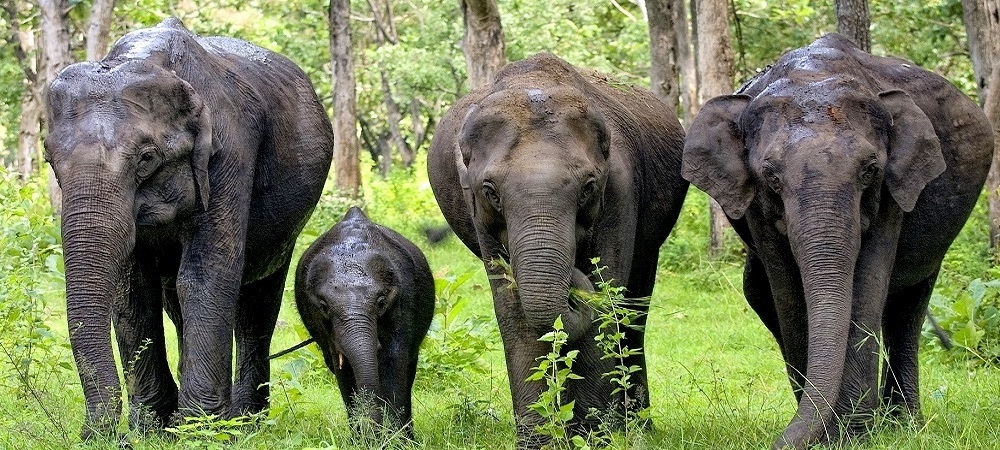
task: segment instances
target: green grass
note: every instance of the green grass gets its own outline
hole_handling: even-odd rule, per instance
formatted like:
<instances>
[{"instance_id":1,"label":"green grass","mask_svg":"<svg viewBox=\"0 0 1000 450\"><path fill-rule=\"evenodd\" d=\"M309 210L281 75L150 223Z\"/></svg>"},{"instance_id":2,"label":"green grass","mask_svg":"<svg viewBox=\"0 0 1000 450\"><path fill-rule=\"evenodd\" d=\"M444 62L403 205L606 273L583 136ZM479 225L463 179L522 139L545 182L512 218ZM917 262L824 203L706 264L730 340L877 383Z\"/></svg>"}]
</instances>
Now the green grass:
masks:
<instances>
[{"instance_id":1,"label":"green grass","mask_svg":"<svg viewBox=\"0 0 1000 450\"><path fill-rule=\"evenodd\" d=\"M693 191L674 235L661 250L661 263L648 324L646 342L654 427L631 442L615 441L613 448L716 449L756 449L769 447L791 417L796 405L775 343L742 297L740 251L736 238L729 239L731 250L719 261L706 261L703 256L708 237L705 195ZM268 418L250 427L224 422L212 429L191 429L179 434L127 435L127 439L135 449L186 448L235 448L258 449L312 448L329 449L373 447L373 443L353 439L334 378L313 346L272 361L272 408ZM921 424L884 424L868 440L853 446L860 449L992 449L1000 439L1000 369L953 357L933 345L923 345L921 357L921 396L925 421ZM446 382L418 372L414 395L415 442L380 441L381 448L458 449L513 448L514 438L509 392L500 344L481 356L488 370L482 374L469 371ZM30 385L18 378L5 354L0 361L0 449L68 448L119 449L119 441L79 443L78 435L83 419L83 398L76 373L57 364L72 360L66 346L52 345L35 351ZM419 232L424 224L444 224L427 187L423 168L416 168L416 178L397 174L388 181L367 179L365 203L372 219L397 229L423 248L437 277L455 276L475 269L475 275L459 289L470 300L466 311L493 317L490 290L481 264L454 236L437 246L430 246ZM965 280L980 276L987 268L980 231L984 218L978 217L960 239L940 281L945 289L961 289ZM55 342L66 342L61 284L56 273L43 276L27 295L44 312ZM304 332L293 303L290 279L272 348L275 352L301 341ZM340 218L348 203L327 195L300 241L299 250ZM16 336L0 335L1 342L17 342ZM176 360L176 348L170 348L170 360ZM233 434L235 439L217 440ZM36 262L42 274L44 263Z\"/></svg>"}]
</instances>

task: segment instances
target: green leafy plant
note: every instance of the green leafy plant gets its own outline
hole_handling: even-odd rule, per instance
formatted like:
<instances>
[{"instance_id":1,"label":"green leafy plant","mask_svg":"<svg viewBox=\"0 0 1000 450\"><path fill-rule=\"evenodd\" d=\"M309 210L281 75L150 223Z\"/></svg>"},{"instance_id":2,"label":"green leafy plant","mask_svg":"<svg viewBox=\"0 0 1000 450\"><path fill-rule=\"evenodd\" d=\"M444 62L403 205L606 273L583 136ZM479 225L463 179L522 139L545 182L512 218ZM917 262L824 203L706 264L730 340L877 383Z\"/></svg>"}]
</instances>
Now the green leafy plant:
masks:
<instances>
[{"instance_id":1,"label":"green leafy plant","mask_svg":"<svg viewBox=\"0 0 1000 450\"><path fill-rule=\"evenodd\" d=\"M589 448L589 445L583 437L578 435L570 436L566 428L574 416L575 399L565 403L562 396L570 380L578 380L584 378L572 372L573 363L578 355L579 350L570 350L563 354L562 349L567 343L568 335L564 330L562 319L558 315L553 325L553 330L543 335L537 340L551 343L551 350L547 354L537 358L538 364L526 381L545 381L546 389L541 392L537 401L529 405L530 409L541 416L543 422L535 427L536 432L551 439L550 448L574 448L578 449Z\"/></svg>"},{"instance_id":2,"label":"green leafy plant","mask_svg":"<svg viewBox=\"0 0 1000 450\"><path fill-rule=\"evenodd\" d=\"M1000 279L992 278L986 280L979 278L972 280L967 287L952 298L937 294L932 295L930 309L942 329L949 333L955 345L975 356L978 360L995 364L1000 362ZM991 275L996 275L997 268L991 269ZM929 327L925 332L930 333Z\"/></svg>"},{"instance_id":3,"label":"green leafy plant","mask_svg":"<svg viewBox=\"0 0 1000 450\"><path fill-rule=\"evenodd\" d=\"M644 423L649 417L648 408L639 408L639 401L628 395L636 387L632 377L643 369L639 365L626 365L626 359L644 353L642 348L630 348L625 342L625 329L643 330L645 312L648 308L649 298L626 299L624 295L625 290L624 286L615 286L613 279L605 280L602 274L608 267L599 265L600 258L592 258L591 262L594 266L593 277L597 279L596 286L598 290L592 293L576 292L577 296L589 299L589 303L597 313L595 320L598 324L599 334L594 338L603 355L601 359L611 359L615 364L612 370L601 375L610 381L614 387L612 395L621 394L624 398L624 409L617 418L602 420L602 425L622 425L627 438L637 430L641 428L638 424Z\"/></svg>"},{"instance_id":4,"label":"green leafy plant","mask_svg":"<svg viewBox=\"0 0 1000 450\"><path fill-rule=\"evenodd\" d=\"M256 415L234 417L230 419L222 419L214 414L184 418L183 422L174 426L165 428L165 431L173 435L183 442L184 446L188 448L200 448L214 450L228 448L238 439L247 439L259 433L259 425L263 417Z\"/></svg>"},{"instance_id":5,"label":"green leafy plant","mask_svg":"<svg viewBox=\"0 0 1000 450\"><path fill-rule=\"evenodd\" d=\"M461 293L460 289L476 272L470 271L457 276L438 276L435 280L436 295L435 318L422 345L420 356L420 371L422 379L433 380L436 384L443 380L455 386L461 378L471 373L486 374L489 369L482 356L496 349L498 331L491 319L485 315L469 313L469 298Z\"/></svg>"}]
</instances>

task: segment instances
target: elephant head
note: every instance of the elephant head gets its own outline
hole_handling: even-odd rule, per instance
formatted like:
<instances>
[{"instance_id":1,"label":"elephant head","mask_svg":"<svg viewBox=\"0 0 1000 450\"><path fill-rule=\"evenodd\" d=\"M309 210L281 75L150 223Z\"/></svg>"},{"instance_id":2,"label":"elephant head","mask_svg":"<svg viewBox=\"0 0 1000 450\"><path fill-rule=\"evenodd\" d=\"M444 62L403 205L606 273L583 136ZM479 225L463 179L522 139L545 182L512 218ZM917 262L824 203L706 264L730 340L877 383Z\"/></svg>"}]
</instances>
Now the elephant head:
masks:
<instances>
[{"instance_id":1,"label":"elephant head","mask_svg":"<svg viewBox=\"0 0 1000 450\"><path fill-rule=\"evenodd\" d=\"M844 373L856 267L863 237L882 207L893 201L903 213L912 211L924 187L946 169L941 146L930 120L906 93L896 90L879 92L853 77L802 77L788 76L772 83L754 97L743 95L720 96L707 102L689 130L683 156L682 175L717 201L732 220L745 220L756 241L761 230L769 230L767 236L787 243L786 250L798 269L808 322L808 354L798 411L781 442L796 442L796 436L810 435L813 440L832 419ZM757 242L758 247L773 244Z\"/></svg>"},{"instance_id":2,"label":"elephant head","mask_svg":"<svg viewBox=\"0 0 1000 450\"><path fill-rule=\"evenodd\" d=\"M345 372L354 379L354 392L340 392L351 414L365 413L376 423L382 424L386 405L381 371L389 369L380 367L379 354L382 348L380 334L390 333L395 330L380 329L379 324L395 306L401 294L401 274L396 273L397 267L384 256L357 238L349 237L331 251L324 251L309 263L305 276L308 295L307 301L300 301L300 308L313 310L309 318L314 328L324 331L315 334L323 350L328 365L337 373ZM344 226L346 222L341 222L338 227ZM362 216L360 210L352 209Z\"/></svg>"},{"instance_id":3,"label":"elephant head","mask_svg":"<svg viewBox=\"0 0 1000 450\"><path fill-rule=\"evenodd\" d=\"M455 160L467 204L477 225L484 254L509 258L524 316L528 325L540 333L550 330L556 317L561 315L566 330L572 339L581 335L591 324L590 311L584 307L578 308L569 301L568 292L570 286L592 289L592 285L576 266L578 245L587 237L599 216L609 178L610 136L604 117L577 89L565 86L543 89L507 89L494 92L473 106L466 115L455 149Z\"/></svg>"},{"instance_id":4,"label":"elephant head","mask_svg":"<svg viewBox=\"0 0 1000 450\"><path fill-rule=\"evenodd\" d=\"M72 348L87 400L88 425L115 426L120 412L120 389L110 341L110 311L114 302L127 293L128 271L139 228L155 228L206 208L209 194L208 164L213 150L211 113L190 85L170 72L148 63L129 61L113 67L103 63L80 63L67 67L53 82L48 96L49 132L45 140L45 159L51 164L63 192L62 222L67 298L67 313Z\"/></svg>"}]
</instances>

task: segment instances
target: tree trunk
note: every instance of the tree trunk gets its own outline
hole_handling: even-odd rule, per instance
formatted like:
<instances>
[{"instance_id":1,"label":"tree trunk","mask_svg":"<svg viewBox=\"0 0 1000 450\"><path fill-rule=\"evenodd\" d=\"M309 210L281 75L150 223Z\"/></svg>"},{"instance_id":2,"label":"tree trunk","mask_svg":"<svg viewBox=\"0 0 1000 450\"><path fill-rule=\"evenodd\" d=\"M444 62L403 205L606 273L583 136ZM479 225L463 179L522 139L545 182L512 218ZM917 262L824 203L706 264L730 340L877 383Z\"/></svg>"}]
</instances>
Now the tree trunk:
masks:
<instances>
[{"instance_id":1,"label":"tree trunk","mask_svg":"<svg viewBox=\"0 0 1000 450\"><path fill-rule=\"evenodd\" d=\"M697 72L693 40L692 24L697 15L692 11L692 22L688 21L689 2L682 0L672 0L673 5L672 10L674 17L674 29L677 35L676 39L677 49L677 58L680 68L680 98L682 113L681 123L686 127L692 122L697 112L699 103L697 99L698 93Z\"/></svg>"},{"instance_id":2,"label":"tree trunk","mask_svg":"<svg viewBox=\"0 0 1000 450\"><path fill-rule=\"evenodd\" d=\"M870 27L870 21L867 0L836 0L835 4L838 26L838 32L848 38L865 51L870 52L871 48Z\"/></svg>"},{"instance_id":3,"label":"tree trunk","mask_svg":"<svg viewBox=\"0 0 1000 450\"><path fill-rule=\"evenodd\" d=\"M98 61L107 53L110 37L110 29L115 0L94 0L89 18L86 40L86 59L89 61Z\"/></svg>"},{"instance_id":4,"label":"tree trunk","mask_svg":"<svg viewBox=\"0 0 1000 450\"><path fill-rule=\"evenodd\" d=\"M72 63L73 59L70 51L68 14L70 10L70 0L38 0L37 4L40 11L41 47L43 54L45 79L44 84L50 83L61 70ZM48 177L49 198L56 214L60 214L62 206L62 194L51 168L48 169Z\"/></svg>"},{"instance_id":5,"label":"tree trunk","mask_svg":"<svg viewBox=\"0 0 1000 450\"><path fill-rule=\"evenodd\" d=\"M21 179L26 181L33 175L38 166L37 162L40 148L39 142L42 116L44 115L44 103L42 97L42 82L39 81L37 69L36 44L34 34L31 30L21 30L20 25L20 17L16 0L7 0L4 5L10 30L8 41L23 72L26 83L21 98L21 114L19 122L18 141L18 149L16 163Z\"/></svg>"},{"instance_id":6,"label":"tree trunk","mask_svg":"<svg viewBox=\"0 0 1000 450\"><path fill-rule=\"evenodd\" d=\"M990 28L986 6L989 0L962 0L963 21L967 34L968 48L972 64L977 87L978 97L980 106L984 105L988 91L988 83L993 65L993 59L991 47L993 39L990 34Z\"/></svg>"},{"instance_id":7,"label":"tree trunk","mask_svg":"<svg viewBox=\"0 0 1000 450\"><path fill-rule=\"evenodd\" d=\"M983 35L989 38L989 53L992 60L992 72L986 84L984 109L993 126L995 142L1000 142L1000 89L993 89L992 87L1000 86L1000 0L985 0L985 20L987 28ZM1000 152L995 152L993 161L986 185L989 206L990 230L990 243L995 255L1000 244L1000 198L998 198L998 189L1000 189Z\"/></svg>"},{"instance_id":8,"label":"tree trunk","mask_svg":"<svg viewBox=\"0 0 1000 450\"><path fill-rule=\"evenodd\" d=\"M400 124L402 120L402 114L398 104L393 97L387 70L384 66L380 68L381 86L383 100L387 110L387 123L389 128L391 141L400 155L403 166L407 168L411 167L415 158L415 154L402 135ZM368 0L369 5L373 13L374 23L376 27L376 44L380 47L387 44L392 45L398 44L398 38L395 33L394 22L390 3L386 3L384 11L371 0ZM383 176L387 175L388 169L391 165L391 153L389 153L381 163L384 167Z\"/></svg>"},{"instance_id":9,"label":"tree trunk","mask_svg":"<svg viewBox=\"0 0 1000 450\"><path fill-rule=\"evenodd\" d=\"M645 0L648 22L651 54L649 74L652 93L667 106L670 111L676 112L678 108L679 96L678 81L678 59L677 36L674 20L676 14L672 11L676 4L675 0Z\"/></svg>"},{"instance_id":10,"label":"tree trunk","mask_svg":"<svg viewBox=\"0 0 1000 450\"><path fill-rule=\"evenodd\" d=\"M704 0L697 2L697 67L699 83L699 104L703 104L713 97L732 93L734 65L728 23L728 6L726 0ZM728 224L725 214L721 208L714 200L710 200L710 232L709 257L714 258L720 255L723 249L724 241L723 231Z\"/></svg>"},{"instance_id":11,"label":"tree trunk","mask_svg":"<svg viewBox=\"0 0 1000 450\"><path fill-rule=\"evenodd\" d=\"M40 100L40 97L35 95L34 86L27 86L21 98L21 112L18 136L18 170L22 180L26 181L32 177L38 167L36 163L39 150L41 118L44 112L44 107Z\"/></svg>"},{"instance_id":12,"label":"tree trunk","mask_svg":"<svg viewBox=\"0 0 1000 450\"><path fill-rule=\"evenodd\" d=\"M350 0L330 0L328 17L330 24L330 51L333 62L334 82L334 151L335 183L338 190L354 198L359 197L361 184L358 139L357 135L356 92L351 46L350 25Z\"/></svg>"},{"instance_id":13,"label":"tree trunk","mask_svg":"<svg viewBox=\"0 0 1000 450\"><path fill-rule=\"evenodd\" d=\"M493 82L496 72L506 63L505 50L505 42L498 8L495 0L460 0L465 28L465 33L461 45L466 61L468 76L469 89L473 90L479 87Z\"/></svg>"}]
</instances>

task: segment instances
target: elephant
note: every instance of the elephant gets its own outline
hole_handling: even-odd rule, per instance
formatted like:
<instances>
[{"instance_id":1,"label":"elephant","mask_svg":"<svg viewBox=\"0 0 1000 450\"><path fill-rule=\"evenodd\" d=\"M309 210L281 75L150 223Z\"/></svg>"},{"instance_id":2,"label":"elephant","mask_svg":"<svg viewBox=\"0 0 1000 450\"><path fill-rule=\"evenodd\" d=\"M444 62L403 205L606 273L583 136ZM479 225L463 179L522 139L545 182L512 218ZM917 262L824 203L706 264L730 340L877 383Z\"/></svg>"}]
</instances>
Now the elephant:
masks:
<instances>
[{"instance_id":1,"label":"elephant","mask_svg":"<svg viewBox=\"0 0 1000 450\"><path fill-rule=\"evenodd\" d=\"M545 388L543 381L526 381L540 357L551 351L550 344L538 341L560 317L569 340L564 350L579 350L572 370L584 379L570 381L562 398L575 401L573 428L592 426L594 421L584 419L591 408L622 412L626 402L633 411L650 405L644 354L629 356L624 364L641 368L625 396L611 394L613 388L603 374L610 372L614 363L603 356L593 340L598 331L593 308L569 295L570 287L594 291L593 258L606 268L601 277L625 288L628 298L650 297L653 289L659 250L676 221L689 184L680 175L684 133L674 113L646 90L614 83L604 75L578 69L549 52L503 66L494 82L473 91L453 105L438 125L428 153L428 177L440 210L458 237L484 264L489 275L497 321L501 332L520 448L541 447L546 440L534 430L542 418L528 408ZM636 350L643 346L646 305L628 302L642 316L636 327L627 327L622 344ZM510 279L499 260L508 261L514 283Z\"/></svg>"},{"instance_id":2,"label":"elephant","mask_svg":"<svg viewBox=\"0 0 1000 450\"><path fill-rule=\"evenodd\" d=\"M407 436L412 437L411 393L417 367L419 349L433 319L435 307L435 283L426 258L417 246L395 231L373 222L357 207L352 207L339 222L312 243L299 260L295 278L295 294L297 307L304 324L321 349L326 364L336 377L342 398L355 423L366 414L376 423L391 429L402 428Z\"/></svg>"},{"instance_id":3,"label":"elephant","mask_svg":"<svg viewBox=\"0 0 1000 450\"><path fill-rule=\"evenodd\" d=\"M130 426L158 427L184 416L208 414L226 417L261 411L268 403L269 366L266 360L295 241L318 201L332 161L333 129L307 75L287 58L244 41L225 37L198 37L172 17L153 27L130 32L117 41L103 61L70 64L52 81L47 98L49 132L44 141L46 157L63 192L61 229L64 250L67 314L71 347L86 399L86 416L82 438L113 433L121 415L121 388L111 344L110 321L114 326L128 386ZM176 326L180 357L177 386L171 374L165 354L163 309ZM235 336L236 374L232 371Z\"/></svg>"},{"instance_id":4,"label":"elephant","mask_svg":"<svg viewBox=\"0 0 1000 450\"><path fill-rule=\"evenodd\" d=\"M921 325L945 253L961 229L981 192L992 159L993 137L984 113L948 81L903 59L870 55L839 34L831 34L785 54L771 67L732 95L716 96L705 104L689 128L683 156L683 176L718 202L747 248L743 288L746 300L778 342L798 404L795 414L773 448L804 448L817 443L833 442L862 434L879 410L920 421L917 354Z\"/></svg>"}]
</instances>

